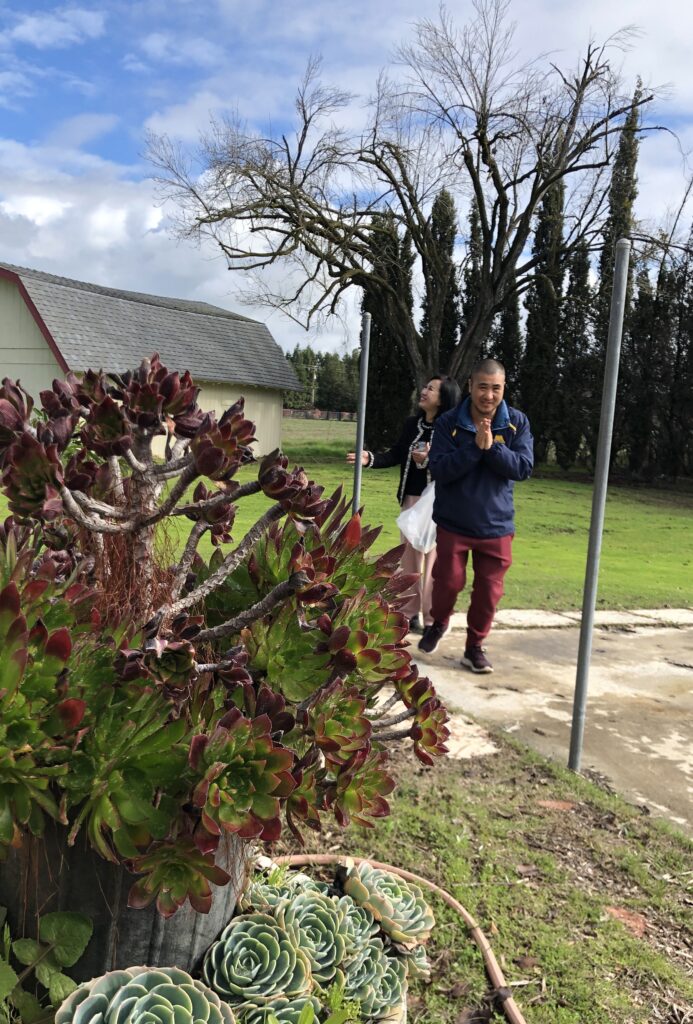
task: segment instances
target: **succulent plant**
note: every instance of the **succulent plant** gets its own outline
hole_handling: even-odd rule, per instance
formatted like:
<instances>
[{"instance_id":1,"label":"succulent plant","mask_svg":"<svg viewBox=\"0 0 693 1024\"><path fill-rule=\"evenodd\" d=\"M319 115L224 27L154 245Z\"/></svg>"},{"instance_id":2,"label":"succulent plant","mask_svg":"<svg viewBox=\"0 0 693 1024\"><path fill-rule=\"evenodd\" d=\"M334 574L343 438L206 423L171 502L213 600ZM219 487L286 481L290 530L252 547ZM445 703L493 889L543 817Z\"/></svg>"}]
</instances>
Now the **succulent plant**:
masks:
<instances>
[{"instance_id":1,"label":"succulent plant","mask_svg":"<svg viewBox=\"0 0 693 1024\"><path fill-rule=\"evenodd\" d=\"M378 932L379 926L371 912L358 904L349 896L342 896L337 902L344 915L344 933L346 945L346 954L347 958L351 957L364 947Z\"/></svg>"},{"instance_id":2,"label":"succulent plant","mask_svg":"<svg viewBox=\"0 0 693 1024\"><path fill-rule=\"evenodd\" d=\"M343 960L346 952L344 913L341 907L328 896L317 892L303 891L277 906L275 913L276 919L292 937L295 944L306 953L310 962L312 976L315 982L323 986L329 985Z\"/></svg>"},{"instance_id":3,"label":"succulent plant","mask_svg":"<svg viewBox=\"0 0 693 1024\"><path fill-rule=\"evenodd\" d=\"M179 968L132 967L125 970L111 972L78 987L63 1003L55 1015L55 1024L163 1024L234 1024L236 1019L230 1006L221 1000L217 994Z\"/></svg>"},{"instance_id":4,"label":"succulent plant","mask_svg":"<svg viewBox=\"0 0 693 1024\"><path fill-rule=\"evenodd\" d=\"M420 978L425 980L429 980L431 975L431 966L424 945L419 945L404 954L404 959L407 969L408 978Z\"/></svg>"},{"instance_id":5,"label":"succulent plant","mask_svg":"<svg viewBox=\"0 0 693 1024\"><path fill-rule=\"evenodd\" d=\"M273 1000L264 1007L251 1009L243 1014L242 1024L266 1024L274 1019L280 1024L299 1024L301 1017L305 1010L306 1005L310 1005L316 1016L321 1012L322 1006L314 996L302 997L290 1000L284 999Z\"/></svg>"},{"instance_id":6,"label":"succulent plant","mask_svg":"<svg viewBox=\"0 0 693 1024\"><path fill-rule=\"evenodd\" d=\"M351 868L344 882L344 891L360 905L369 910L392 941L406 949L411 949L428 939L436 921L418 886L382 869L376 868L365 862Z\"/></svg>"},{"instance_id":7,"label":"succulent plant","mask_svg":"<svg viewBox=\"0 0 693 1024\"><path fill-rule=\"evenodd\" d=\"M289 873L277 872L278 876L275 882L260 875L253 878L239 897L238 905L244 910L249 908L274 913L281 903L292 899L302 892L309 891L326 894L329 888L326 884L315 880L301 872L293 872Z\"/></svg>"},{"instance_id":8,"label":"succulent plant","mask_svg":"<svg viewBox=\"0 0 693 1024\"><path fill-rule=\"evenodd\" d=\"M379 990L380 982L385 972L387 966L383 941L377 937L371 939L359 949L356 953L344 966L344 990L346 998L359 1000L364 1011L367 1004L375 1003L375 993Z\"/></svg>"},{"instance_id":9,"label":"succulent plant","mask_svg":"<svg viewBox=\"0 0 693 1024\"><path fill-rule=\"evenodd\" d=\"M203 965L203 976L207 984L223 998L242 1009L263 1006L279 998L289 999L309 995L312 981L309 959L301 949L297 949L291 936L274 918L266 914L252 913L236 916L209 950Z\"/></svg>"}]
</instances>

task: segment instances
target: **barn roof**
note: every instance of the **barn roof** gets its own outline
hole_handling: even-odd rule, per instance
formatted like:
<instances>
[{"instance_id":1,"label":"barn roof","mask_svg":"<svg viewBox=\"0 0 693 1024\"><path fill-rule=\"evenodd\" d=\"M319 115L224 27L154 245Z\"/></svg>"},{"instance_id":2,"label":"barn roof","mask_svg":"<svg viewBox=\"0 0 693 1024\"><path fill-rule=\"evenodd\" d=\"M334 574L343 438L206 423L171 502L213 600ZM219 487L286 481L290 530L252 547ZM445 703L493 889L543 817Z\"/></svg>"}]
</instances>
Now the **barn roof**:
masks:
<instances>
[{"instance_id":1,"label":"barn roof","mask_svg":"<svg viewBox=\"0 0 693 1024\"><path fill-rule=\"evenodd\" d=\"M0 262L0 276L16 281L24 298L60 364L74 371L101 369L107 372L119 372L139 365L143 357L159 352L163 363L172 369L187 370L198 380L240 383L263 388L297 390L299 386L295 373L265 325L211 304L117 289L74 280Z\"/></svg>"}]
</instances>

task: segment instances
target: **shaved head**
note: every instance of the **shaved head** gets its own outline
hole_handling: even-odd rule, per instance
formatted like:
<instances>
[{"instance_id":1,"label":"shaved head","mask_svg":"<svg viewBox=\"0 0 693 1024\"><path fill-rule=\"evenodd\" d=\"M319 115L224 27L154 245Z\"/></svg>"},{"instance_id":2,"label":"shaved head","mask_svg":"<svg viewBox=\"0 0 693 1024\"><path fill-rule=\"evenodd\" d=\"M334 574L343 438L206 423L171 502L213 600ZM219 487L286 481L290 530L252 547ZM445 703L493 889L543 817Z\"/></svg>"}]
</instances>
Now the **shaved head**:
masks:
<instances>
[{"instance_id":1,"label":"shaved head","mask_svg":"<svg viewBox=\"0 0 693 1024\"><path fill-rule=\"evenodd\" d=\"M495 376L499 375L505 377L505 369L502 363L492 358L484 358L475 363L471 371L471 379L480 374L491 376Z\"/></svg>"}]
</instances>

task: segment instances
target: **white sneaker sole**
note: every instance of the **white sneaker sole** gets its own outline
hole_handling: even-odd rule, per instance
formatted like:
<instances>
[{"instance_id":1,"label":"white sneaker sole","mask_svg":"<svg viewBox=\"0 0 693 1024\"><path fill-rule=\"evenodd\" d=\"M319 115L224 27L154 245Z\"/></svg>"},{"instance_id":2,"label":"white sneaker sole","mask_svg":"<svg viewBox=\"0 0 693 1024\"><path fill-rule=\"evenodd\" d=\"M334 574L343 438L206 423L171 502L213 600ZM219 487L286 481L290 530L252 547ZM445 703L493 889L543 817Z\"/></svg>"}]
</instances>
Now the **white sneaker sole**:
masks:
<instances>
[{"instance_id":1,"label":"white sneaker sole","mask_svg":"<svg viewBox=\"0 0 693 1024\"><path fill-rule=\"evenodd\" d=\"M470 669L473 673L478 674L488 674L493 673L494 670L492 666L488 666L483 668L478 668L473 664L471 660L463 656L461 660L462 664Z\"/></svg>"}]
</instances>

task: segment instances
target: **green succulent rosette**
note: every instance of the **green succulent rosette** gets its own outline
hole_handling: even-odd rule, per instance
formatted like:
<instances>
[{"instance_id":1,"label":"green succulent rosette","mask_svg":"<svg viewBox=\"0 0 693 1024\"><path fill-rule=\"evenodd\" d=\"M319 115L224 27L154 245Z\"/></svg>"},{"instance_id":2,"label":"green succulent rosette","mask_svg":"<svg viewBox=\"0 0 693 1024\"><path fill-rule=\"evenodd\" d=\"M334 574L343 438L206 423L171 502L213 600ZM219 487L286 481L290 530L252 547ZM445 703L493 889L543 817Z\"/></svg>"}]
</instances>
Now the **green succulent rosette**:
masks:
<instances>
[{"instance_id":1,"label":"green succulent rosette","mask_svg":"<svg viewBox=\"0 0 693 1024\"><path fill-rule=\"evenodd\" d=\"M297 948L289 932L276 920L267 914L250 913L240 915L232 920L206 954L203 969L203 977L206 983L224 999L241 1008L261 1007L279 998L289 999L309 995L312 981L310 963L305 951Z\"/></svg>"},{"instance_id":2,"label":"green succulent rosette","mask_svg":"<svg viewBox=\"0 0 693 1024\"><path fill-rule=\"evenodd\" d=\"M317 1016L322 1010L322 1006L315 997L309 996L290 1000L284 999L275 1000L263 1007L250 1010L242 1018L243 1024L267 1024L273 1017L281 1024L299 1024L300 1018L307 1004L311 1005Z\"/></svg>"},{"instance_id":3,"label":"green succulent rosette","mask_svg":"<svg viewBox=\"0 0 693 1024\"><path fill-rule=\"evenodd\" d=\"M383 969L377 980L361 1003L361 1012L365 1017L379 1021L397 1022L406 1019L407 973L407 966L402 958L385 955Z\"/></svg>"},{"instance_id":4,"label":"green succulent rosette","mask_svg":"<svg viewBox=\"0 0 693 1024\"><path fill-rule=\"evenodd\" d=\"M346 998L359 1001L362 1007L375 1001L375 994L379 989L381 980L384 975L387 965L382 939L374 938L361 948L343 967L344 977L344 991Z\"/></svg>"},{"instance_id":5,"label":"green succulent rosette","mask_svg":"<svg viewBox=\"0 0 693 1024\"><path fill-rule=\"evenodd\" d=\"M236 1019L230 1006L201 982L192 978L185 972L177 968L133 967L125 970L113 971L79 986L63 1003L56 1013L55 1024L235 1024Z\"/></svg>"},{"instance_id":6,"label":"green succulent rosette","mask_svg":"<svg viewBox=\"0 0 693 1024\"><path fill-rule=\"evenodd\" d=\"M360 905L369 910L392 941L406 950L411 949L428 939L435 924L434 916L419 887L384 870L364 862L351 869L344 883L344 891Z\"/></svg>"},{"instance_id":7,"label":"green succulent rosette","mask_svg":"<svg viewBox=\"0 0 693 1024\"><path fill-rule=\"evenodd\" d=\"M419 978L425 980L429 980L431 975L431 965L428 959L424 945L420 945L409 951L407 951L403 958L406 965L408 978Z\"/></svg>"},{"instance_id":8,"label":"green succulent rosette","mask_svg":"<svg viewBox=\"0 0 693 1024\"><path fill-rule=\"evenodd\" d=\"M346 957L352 957L360 950L377 934L379 927L371 912L358 904L349 896L343 896L338 899L337 904L344 914L344 934L346 945Z\"/></svg>"},{"instance_id":9,"label":"green succulent rosette","mask_svg":"<svg viewBox=\"0 0 693 1024\"><path fill-rule=\"evenodd\" d=\"M242 910L252 909L270 913L274 913L281 903L292 899L299 893L303 891L311 891L321 893L327 893L330 887L326 884L315 880L300 872L294 872L273 883L262 876L250 882L239 898L239 905Z\"/></svg>"},{"instance_id":10,"label":"green succulent rosette","mask_svg":"<svg viewBox=\"0 0 693 1024\"><path fill-rule=\"evenodd\" d=\"M330 983L346 954L346 946L343 910L329 896L313 891L300 892L277 908L275 917L291 936L295 944L306 953L311 965L311 970L314 981L323 986Z\"/></svg>"}]
</instances>

